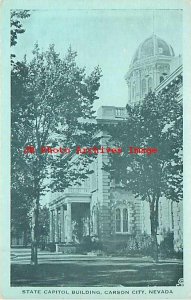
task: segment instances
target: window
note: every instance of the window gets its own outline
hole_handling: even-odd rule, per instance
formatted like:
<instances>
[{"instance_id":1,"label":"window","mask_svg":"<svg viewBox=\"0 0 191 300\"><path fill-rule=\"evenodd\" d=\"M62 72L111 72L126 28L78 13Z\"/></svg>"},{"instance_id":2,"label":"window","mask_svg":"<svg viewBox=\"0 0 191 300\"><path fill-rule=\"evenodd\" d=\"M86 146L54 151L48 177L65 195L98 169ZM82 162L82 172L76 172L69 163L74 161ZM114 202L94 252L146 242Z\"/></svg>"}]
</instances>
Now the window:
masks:
<instances>
[{"instance_id":1,"label":"window","mask_svg":"<svg viewBox=\"0 0 191 300\"><path fill-rule=\"evenodd\" d=\"M142 81L142 96L145 96L146 92L146 81L144 78Z\"/></svg>"},{"instance_id":2,"label":"window","mask_svg":"<svg viewBox=\"0 0 191 300\"><path fill-rule=\"evenodd\" d=\"M148 91L152 91L152 79L153 78L149 77L148 82Z\"/></svg>"},{"instance_id":3,"label":"window","mask_svg":"<svg viewBox=\"0 0 191 300\"><path fill-rule=\"evenodd\" d=\"M129 230L129 226L128 209L126 208L117 208L115 212L116 231L116 233L127 233Z\"/></svg>"},{"instance_id":4,"label":"window","mask_svg":"<svg viewBox=\"0 0 191 300\"><path fill-rule=\"evenodd\" d=\"M135 98L135 82L132 87L132 100L136 99Z\"/></svg>"},{"instance_id":5,"label":"window","mask_svg":"<svg viewBox=\"0 0 191 300\"><path fill-rule=\"evenodd\" d=\"M125 207L123 210L123 232L128 232L128 211Z\"/></svg>"},{"instance_id":6,"label":"window","mask_svg":"<svg viewBox=\"0 0 191 300\"><path fill-rule=\"evenodd\" d=\"M131 84L129 84L129 98L130 102L132 100L131 97L131 93L132 95L131 90Z\"/></svg>"},{"instance_id":7,"label":"window","mask_svg":"<svg viewBox=\"0 0 191 300\"><path fill-rule=\"evenodd\" d=\"M169 56L171 55L169 47L164 41L158 38L157 40L158 46L158 54Z\"/></svg>"},{"instance_id":8,"label":"window","mask_svg":"<svg viewBox=\"0 0 191 300\"><path fill-rule=\"evenodd\" d=\"M117 208L116 211L116 232L121 232L121 213L119 208Z\"/></svg>"}]
</instances>

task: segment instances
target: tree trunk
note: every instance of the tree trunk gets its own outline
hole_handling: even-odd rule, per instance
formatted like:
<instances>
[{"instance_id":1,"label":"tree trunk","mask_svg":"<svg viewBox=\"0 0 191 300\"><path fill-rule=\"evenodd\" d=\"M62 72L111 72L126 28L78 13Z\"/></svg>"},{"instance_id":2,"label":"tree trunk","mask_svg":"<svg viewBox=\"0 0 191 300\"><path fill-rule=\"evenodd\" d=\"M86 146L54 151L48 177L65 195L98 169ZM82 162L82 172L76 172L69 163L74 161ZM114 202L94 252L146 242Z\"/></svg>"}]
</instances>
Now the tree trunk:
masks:
<instances>
[{"instance_id":1,"label":"tree trunk","mask_svg":"<svg viewBox=\"0 0 191 300\"><path fill-rule=\"evenodd\" d=\"M31 265L37 266L38 264L38 253L39 233L39 213L40 193L40 167L41 169L40 162L40 156L38 156L39 150L37 152L37 158L35 162L34 163L34 170L33 168L34 176L34 186L33 184L34 191L34 195L33 193L34 199L34 205L32 215L32 219L31 238Z\"/></svg>"},{"instance_id":2,"label":"tree trunk","mask_svg":"<svg viewBox=\"0 0 191 300\"><path fill-rule=\"evenodd\" d=\"M158 262L158 245L157 236L158 218L158 203L159 199L158 197L153 199L152 198L152 202L150 202L150 213L151 231L151 235L153 242L153 259L156 261L154 262Z\"/></svg>"},{"instance_id":3,"label":"tree trunk","mask_svg":"<svg viewBox=\"0 0 191 300\"><path fill-rule=\"evenodd\" d=\"M157 233L155 233L152 235L153 243L153 259L156 261L154 262L158 262L158 244L157 237Z\"/></svg>"},{"instance_id":4,"label":"tree trunk","mask_svg":"<svg viewBox=\"0 0 191 300\"><path fill-rule=\"evenodd\" d=\"M38 221L39 213L39 199L36 199L35 208L34 206L32 217L32 223L31 240L31 265L38 265L38 251L39 233L39 225Z\"/></svg>"}]
</instances>

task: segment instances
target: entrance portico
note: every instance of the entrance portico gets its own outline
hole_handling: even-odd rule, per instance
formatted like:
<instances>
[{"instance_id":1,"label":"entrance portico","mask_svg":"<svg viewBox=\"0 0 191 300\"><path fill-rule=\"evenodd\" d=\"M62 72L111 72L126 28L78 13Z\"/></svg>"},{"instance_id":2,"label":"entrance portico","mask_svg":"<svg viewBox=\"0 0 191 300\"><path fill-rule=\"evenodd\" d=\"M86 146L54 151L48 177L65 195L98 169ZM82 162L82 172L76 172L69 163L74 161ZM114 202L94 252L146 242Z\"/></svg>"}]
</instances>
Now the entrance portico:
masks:
<instances>
[{"instance_id":1,"label":"entrance portico","mask_svg":"<svg viewBox=\"0 0 191 300\"><path fill-rule=\"evenodd\" d=\"M50 242L58 244L58 243L62 243L69 244L73 242L73 238L72 217L72 210L76 206L78 210L79 203L80 204L90 206L91 194L88 189L82 188L68 188L62 195L51 201L49 205L50 213ZM90 216L90 209L89 214Z\"/></svg>"}]
</instances>

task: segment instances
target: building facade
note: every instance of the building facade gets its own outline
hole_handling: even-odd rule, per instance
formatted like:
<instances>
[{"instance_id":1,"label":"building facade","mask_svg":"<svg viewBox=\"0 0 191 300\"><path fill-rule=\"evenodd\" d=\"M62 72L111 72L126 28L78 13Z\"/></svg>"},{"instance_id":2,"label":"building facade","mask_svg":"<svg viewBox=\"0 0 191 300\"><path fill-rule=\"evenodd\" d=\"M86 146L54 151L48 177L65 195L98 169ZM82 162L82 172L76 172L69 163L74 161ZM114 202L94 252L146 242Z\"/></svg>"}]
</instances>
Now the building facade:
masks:
<instances>
[{"instance_id":1,"label":"building facade","mask_svg":"<svg viewBox=\"0 0 191 300\"><path fill-rule=\"evenodd\" d=\"M50 241L60 245L65 243L80 242L83 236L97 236L103 243L109 247L117 247L118 244L126 240L133 235L144 233L150 234L150 227L149 208L148 203L135 198L131 191L127 192L116 182L111 181L108 173L102 169L103 165L109 161L106 153L99 155L93 162L91 167L94 172L89 177L81 186L74 186L67 189L62 193L52 194L49 205L50 211ZM158 92L163 89L167 89L175 83L178 84L180 92L180 102L182 97L182 65L180 56L176 57L171 46L154 34L139 45L132 60L129 70L126 75L126 79L128 86L128 102L132 104L142 100L147 93L151 90ZM182 203L170 201L161 198L159 205L159 217L158 240L159 244L163 239L166 233L169 232L173 233L174 239L174 248L177 252L182 250L183 240L182 234L183 230L182 225ZM121 120L126 118L126 111L125 107L103 106L98 109L97 118L97 122L105 124ZM107 147L106 143L108 138L107 133L102 132L102 136L101 145ZM57 246L57 250L62 249Z\"/></svg>"}]
</instances>

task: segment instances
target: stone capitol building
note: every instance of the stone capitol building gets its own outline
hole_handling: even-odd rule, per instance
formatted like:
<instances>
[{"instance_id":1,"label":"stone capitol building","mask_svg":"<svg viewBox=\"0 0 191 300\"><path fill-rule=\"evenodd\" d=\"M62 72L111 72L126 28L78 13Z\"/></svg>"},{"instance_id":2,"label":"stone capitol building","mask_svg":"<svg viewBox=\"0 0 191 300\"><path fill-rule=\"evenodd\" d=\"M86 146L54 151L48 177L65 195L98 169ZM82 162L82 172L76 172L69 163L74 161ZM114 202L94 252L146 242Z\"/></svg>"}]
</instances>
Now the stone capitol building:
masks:
<instances>
[{"instance_id":1,"label":"stone capitol building","mask_svg":"<svg viewBox=\"0 0 191 300\"><path fill-rule=\"evenodd\" d=\"M79 229L81 236L96 236L104 244L110 247L116 248L119 243L126 240L130 236L141 233L150 233L149 204L134 197L131 192L124 191L116 182L109 180L109 174L102 170L103 164L108 161L107 154L97 155L91 166L94 172L83 182L81 186L73 186L67 189L62 193L52 193L49 204L50 216L50 241L56 244L57 251L62 251L62 245L73 242L78 242L79 238ZM181 101L182 99L182 61L181 56L175 56L173 49L168 43L154 34L140 44L133 57L125 78L128 86L128 103L132 104L142 100L147 93L151 90L158 92L169 87L175 83L179 85L179 93ZM174 237L174 247L175 251L182 250L183 242L182 215L183 217L182 203L167 201L161 198L159 204L159 215L158 238L159 243L163 239L166 232L172 232ZM97 116L97 122L104 124L117 120L126 118L126 107L102 106L98 109ZM106 139L103 132L101 145L106 147Z\"/></svg>"}]
</instances>

